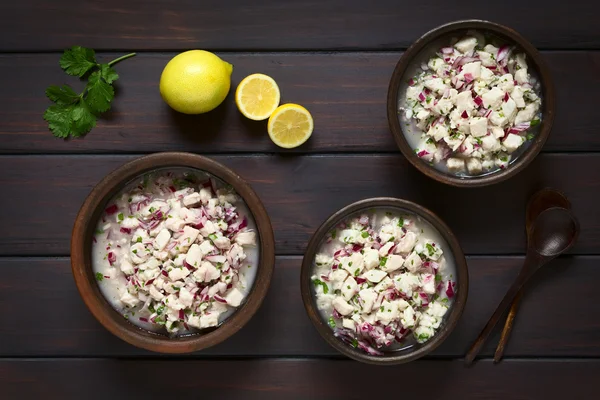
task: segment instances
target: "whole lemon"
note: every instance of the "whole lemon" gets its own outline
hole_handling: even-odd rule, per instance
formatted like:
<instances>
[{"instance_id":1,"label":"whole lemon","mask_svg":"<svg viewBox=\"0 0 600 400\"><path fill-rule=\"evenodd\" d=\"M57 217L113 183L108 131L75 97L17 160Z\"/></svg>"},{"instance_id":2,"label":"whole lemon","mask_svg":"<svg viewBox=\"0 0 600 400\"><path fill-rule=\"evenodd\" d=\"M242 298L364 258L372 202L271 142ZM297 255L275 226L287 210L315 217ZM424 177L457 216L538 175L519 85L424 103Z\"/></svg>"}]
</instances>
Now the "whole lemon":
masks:
<instances>
[{"instance_id":1,"label":"whole lemon","mask_svg":"<svg viewBox=\"0 0 600 400\"><path fill-rule=\"evenodd\" d=\"M181 53L170 60L163 70L160 80L160 93L165 102L176 111L187 114L199 114L209 112L221 104L226 97L230 89L233 66L212 53L204 50L192 50Z\"/></svg>"}]
</instances>

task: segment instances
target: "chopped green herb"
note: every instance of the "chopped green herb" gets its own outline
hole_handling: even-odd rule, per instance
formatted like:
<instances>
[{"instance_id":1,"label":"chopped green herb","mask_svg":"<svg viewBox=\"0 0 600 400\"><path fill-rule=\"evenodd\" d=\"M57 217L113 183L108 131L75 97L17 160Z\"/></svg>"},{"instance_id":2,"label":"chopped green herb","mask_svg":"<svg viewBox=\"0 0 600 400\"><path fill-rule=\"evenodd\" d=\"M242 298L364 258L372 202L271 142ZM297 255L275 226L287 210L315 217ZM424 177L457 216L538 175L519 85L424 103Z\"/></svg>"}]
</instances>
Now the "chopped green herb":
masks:
<instances>
[{"instance_id":1,"label":"chopped green herb","mask_svg":"<svg viewBox=\"0 0 600 400\"><path fill-rule=\"evenodd\" d=\"M132 249L132 253L137 254L137 250L135 248L133 251Z\"/></svg>"},{"instance_id":2,"label":"chopped green herb","mask_svg":"<svg viewBox=\"0 0 600 400\"><path fill-rule=\"evenodd\" d=\"M348 264L349 267L351 267L353 263L352 262L351 260Z\"/></svg>"},{"instance_id":3,"label":"chopped green herb","mask_svg":"<svg viewBox=\"0 0 600 400\"><path fill-rule=\"evenodd\" d=\"M403 227L404 225L404 219L401 217L399 218L398 227Z\"/></svg>"},{"instance_id":4,"label":"chopped green herb","mask_svg":"<svg viewBox=\"0 0 600 400\"><path fill-rule=\"evenodd\" d=\"M430 257L434 255L436 251L434 247L429 243L426 243L426 247L428 251Z\"/></svg>"},{"instance_id":5,"label":"chopped green herb","mask_svg":"<svg viewBox=\"0 0 600 400\"><path fill-rule=\"evenodd\" d=\"M331 231L331 235L332 239L335 239L336 237L336 231L335 229Z\"/></svg>"},{"instance_id":6,"label":"chopped green herb","mask_svg":"<svg viewBox=\"0 0 600 400\"><path fill-rule=\"evenodd\" d=\"M333 317L331 317L328 319L328 323L331 328L336 328L336 323Z\"/></svg>"},{"instance_id":7,"label":"chopped green herb","mask_svg":"<svg viewBox=\"0 0 600 400\"><path fill-rule=\"evenodd\" d=\"M381 266L385 266L387 262L388 258L386 257L382 257L379 264Z\"/></svg>"},{"instance_id":8,"label":"chopped green herb","mask_svg":"<svg viewBox=\"0 0 600 400\"><path fill-rule=\"evenodd\" d=\"M358 276L360 272L360 269L357 268L354 273L354 276Z\"/></svg>"},{"instance_id":9,"label":"chopped green herb","mask_svg":"<svg viewBox=\"0 0 600 400\"><path fill-rule=\"evenodd\" d=\"M324 282L318 279L314 279L312 283L316 286L320 285L322 287L323 291L324 294L328 294L329 290L328 285Z\"/></svg>"},{"instance_id":10,"label":"chopped green herb","mask_svg":"<svg viewBox=\"0 0 600 400\"><path fill-rule=\"evenodd\" d=\"M103 234L104 232L103 230L97 229L95 232L95 234Z\"/></svg>"},{"instance_id":11,"label":"chopped green herb","mask_svg":"<svg viewBox=\"0 0 600 400\"><path fill-rule=\"evenodd\" d=\"M444 304L447 304L449 300L447 299L449 298L445 298L440 301Z\"/></svg>"},{"instance_id":12,"label":"chopped green herb","mask_svg":"<svg viewBox=\"0 0 600 400\"><path fill-rule=\"evenodd\" d=\"M442 281L442 276L440 274L436 274L435 277L435 282L438 283Z\"/></svg>"},{"instance_id":13,"label":"chopped green herb","mask_svg":"<svg viewBox=\"0 0 600 400\"><path fill-rule=\"evenodd\" d=\"M422 333L424 334L419 334L417 338L420 341L424 341L428 340L430 336L428 334Z\"/></svg>"},{"instance_id":14,"label":"chopped green herb","mask_svg":"<svg viewBox=\"0 0 600 400\"><path fill-rule=\"evenodd\" d=\"M216 234L211 234L208 236L210 240L214 242L217 238Z\"/></svg>"},{"instance_id":15,"label":"chopped green herb","mask_svg":"<svg viewBox=\"0 0 600 400\"><path fill-rule=\"evenodd\" d=\"M508 161L508 157L506 156L504 156L499 159L503 162L507 162Z\"/></svg>"},{"instance_id":16,"label":"chopped green herb","mask_svg":"<svg viewBox=\"0 0 600 400\"><path fill-rule=\"evenodd\" d=\"M353 339L351 345L355 348L359 347L358 346L358 342L357 339Z\"/></svg>"},{"instance_id":17,"label":"chopped green herb","mask_svg":"<svg viewBox=\"0 0 600 400\"><path fill-rule=\"evenodd\" d=\"M103 274L99 272L98 271L95 275L97 281L102 281L104 278Z\"/></svg>"},{"instance_id":18,"label":"chopped green herb","mask_svg":"<svg viewBox=\"0 0 600 400\"><path fill-rule=\"evenodd\" d=\"M143 237L139 236L136 241L136 243L142 243L142 238Z\"/></svg>"},{"instance_id":19,"label":"chopped green herb","mask_svg":"<svg viewBox=\"0 0 600 400\"><path fill-rule=\"evenodd\" d=\"M526 135L526 139L528 140L532 140L535 136L533 133L529 133Z\"/></svg>"},{"instance_id":20,"label":"chopped green herb","mask_svg":"<svg viewBox=\"0 0 600 400\"><path fill-rule=\"evenodd\" d=\"M369 237L369 233L367 231L363 231L361 235L363 237L361 238L365 238Z\"/></svg>"},{"instance_id":21,"label":"chopped green herb","mask_svg":"<svg viewBox=\"0 0 600 400\"><path fill-rule=\"evenodd\" d=\"M123 213L119 213L117 217L119 222L123 221L124 219L124 217Z\"/></svg>"},{"instance_id":22,"label":"chopped green herb","mask_svg":"<svg viewBox=\"0 0 600 400\"><path fill-rule=\"evenodd\" d=\"M426 98L426 103L430 103L431 102L431 98L432 97L428 96Z\"/></svg>"},{"instance_id":23,"label":"chopped green herb","mask_svg":"<svg viewBox=\"0 0 600 400\"><path fill-rule=\"evenodd\" d=\"M128 199L129 204L131 201L132 203L132 199L130 196Z\"/></svg>"},{"instance_id":24,"label":"chopped green herb","mask_svg":"<svg viewBox=\"0 0 600 400\"><path fill-rule=\"evenodd\" d=\"M150 213L154 213L156 211L155 207L150 207L149 210Z\"/></svg>"},{"instance_id":25,"label":"chopped green herb","mask_svg":"<svg viewBox=\"0 0 600 400\"><path fill-rule=\"evenodd\" d=\"M530 127L532 127L536 126L540 124L540 120L538 119L533 119L530 123Z\"/></svg>"},{"instance_id":26,"label":"chopped green herb","mask_svg":"<svg viewBox=\"0 0 600 400\"><path fill-rule=\"evenodd\" d=\"M384 306L381 306L380 309L381 312L385 311L384 310Z\"/></svg>"}]
</instances>

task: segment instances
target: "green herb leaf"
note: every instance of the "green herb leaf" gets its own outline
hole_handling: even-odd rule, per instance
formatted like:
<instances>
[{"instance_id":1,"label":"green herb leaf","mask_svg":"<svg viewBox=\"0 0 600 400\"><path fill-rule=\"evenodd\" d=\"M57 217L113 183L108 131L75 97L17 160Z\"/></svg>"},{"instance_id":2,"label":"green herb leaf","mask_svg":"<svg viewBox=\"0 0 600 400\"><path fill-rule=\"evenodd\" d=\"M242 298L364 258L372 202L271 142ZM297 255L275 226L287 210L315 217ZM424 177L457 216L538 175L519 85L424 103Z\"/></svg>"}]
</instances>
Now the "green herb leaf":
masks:
<instances>
[{"instance_id":1,"label":"green herb leaf","mask_svg":"<svg viewBox=\"0 0 600 400\"><path fill-rule=\"evenodd\" d=\"M434 247L429 243L426 243L426 247L428 251L430 257L434 255L436 251Z\"/></svg>"},{"instance_id":2,"label":"green herb leaf","mask_svg":"<svg viewBox=\"0 0 600 400\"><path fill-rule=\"evenodd\" d=\"M355 348L359 347L358 346L358 342L357 339L353 339L351 345Z\"/></svg>"},{"instance_id":3,"label":"green herb leaf","mask_svg":"<svg viewBox=\"0 0 600 400\"><path fill-rule=\"evenodd\" d=\"M107 83L111 84L115 81L119 79L119 76L114 69L107 64L101 64L100 67L100 74L103 80L104 79Z\"/></svg>"},{"instance_id":4,"label":"green herb leaf","mask_svg":"<svg viewBox=\"0 0 600 400\"><path fill-rule=\"evenodd\" d=\"M102 78L100 71L95 71L90 75L86 89L87 93L86 102L92 111L97 114L110 110L110 104L114 97L114 88Z\"/></svg>"},{"instance_id":5,"label":"green herb leaf","mask_svg":"<svg viewBox=\"0 0 600 400\"><path fill-rule=\"evenodd\" d=\"M315 285L316 286L321 285L323 289L323 293L326 294L328 294L329 291L328 286L326 283L318 279L314 279L313 282Z\"/></svg>"},{"instance_id":6,"label":"green herb leaf","mask_svg":"<svg viewBox=\"0 0 600 400\"><path fill-rule=\"evenodd\" d=\"M404 219L401 217L399 218L398 227L403 227L404 225Z\"/></svg>"},{"instance_id":7,"label":"green herb leaf","mask_svg":"<svg viewBox=\"0 0 600 400\"><path fill-rule=\"evenodd\" d=\"M538 119L533 119L530 123L530 127L533 127L539 125L541 121Z\"/></svg>"},{"instance_id":8,"label":"green herb leaf","mask_svg":"<svg viewBox=\"0 0 600 400\"><path fill-rule=\"evenodd\" d=\"M361 235L363 237L361 238L365 238L369 237L369 233L367 231L363 231Z\"/></svg>"},{"instance_id":9,"label":"green herb leaf","mask_svg":"<svg viewBox=\"0 0 600 400\"><path fill-rule=\"evenodd\" d=\"M381 266L385 266L387 262L388 258L386 257L382 257L379 264Z\"/></svg>"},{"instance_id":10,"label":"green herb leaf","mask_svg":"<svg viewBox=\"0 0 600 400\"><path fill-rule=\"evenodd\" d=\"M79 96L70 86L66 85L59 86L51 85L46 90L46 96L52 101L60 105L67 105L75 103L79 100Z\"/></svg>"},{"instance_id":11,"label":"green herb leaf","mask_svg":"<svg viewBox=\"0 0 600 400\"><path fill-rule=\"evenodd\" d=\"M438 283L442 281L442 276L440 274L436 274L435 277L435 282Z\"/></svg>"},{"instance_id":12,"label":"green herb leaf","mask_svg":"<svg viewBox=\"0 0 600 400\"><path fill-rule=\"evenodd\" d=\"M98 272L95 275L96 280L100 282L101 281L105 278L104 277L102 273Z\"/></svg>"},{"instance_id":13,"label":"green herb leaf","mask_svg":"<svg viewBox=\"0 0 600 400\"><path fill-rule=\"evenodd\" d=\"M111 66L117 62L136 55L132 53L118 58L106 64L97 64L94 50L78 46L74 46L64 52L60 60L60 64L67 74L80 77L90 74L85 89L82 94L77 94L69 85L53 86L48 87L46 91L47 97L56 104L48 108L44 114L44 119L48 122L48 126L55 137L64 138L83 136L96 126L96 116L110 109L111 102L114 97L114 88L110 85L120 77Z\"/></svg>"},{"instance_id":14,"label":"green herb leaf","mask_svg":"<svg viewBox=\"0 0 600 400\"><path fill-rule=\"evenodd\" d=\"M97 65L95 58L95 54L94 50L78 46L73 46L72 48L65 51L61 57L59 62L62 69L69 75L81 77Z\"/></svg>"},{"instance_id":15,"label":"green herb leaf","mask_svg":"<svg viewBox=\"0 0 600 400\"><path fill-rule=\"evenodd\" d=\"M328 323L331 328L336 328L336 323L333 317L331 317L328 319Z\"/></svg>"},{"instance_id":16,"label":"green herb leaf","mask_svg":"<svg viewBox=\"0 0 600 400\"><path fill-rule=\"evenodd\" d=\"M123 213L119 213L117 217L118 217L118 221L120 222L124 220L124 216Z\"/></svg>"}]
</instances>

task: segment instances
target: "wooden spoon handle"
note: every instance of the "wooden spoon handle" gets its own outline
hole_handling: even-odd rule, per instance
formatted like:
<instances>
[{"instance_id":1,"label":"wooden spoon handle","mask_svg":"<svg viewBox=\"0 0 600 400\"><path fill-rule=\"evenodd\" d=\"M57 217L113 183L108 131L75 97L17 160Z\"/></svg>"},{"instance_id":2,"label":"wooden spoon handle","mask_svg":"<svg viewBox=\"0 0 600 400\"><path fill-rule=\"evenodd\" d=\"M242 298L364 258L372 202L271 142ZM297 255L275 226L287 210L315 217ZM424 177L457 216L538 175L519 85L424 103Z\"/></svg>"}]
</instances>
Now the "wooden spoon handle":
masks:
<instances>
[{"instance_id":1,"label":"wooden spoon handle","mask_svg":"<svg viewBox=\"0 0 600 400\"><path fill-rule=\"evenodd\" d=\"M494 362L497 363L502 359L505 349L507 343L510 337L511 332L513 327L514 319L518 310L523 293L523 289L521 289L513 301L506 320L494 357Z\"/></svg>"},{"instance_id":2,"label":"wooden spoon handle","mask_svg":"<svg viewBox=\"0 0 600 400\"><path fill-rule=\"evenodd\" d=\"M465 361L466 365L471 365L492 332L494 328L521 288L527 280L535 271L535 267L532 267L535 262L533 259L527 260L526 258L525 266L501 302L492 316L470 348L465 357Z\"/></svg>"}]
</instances>

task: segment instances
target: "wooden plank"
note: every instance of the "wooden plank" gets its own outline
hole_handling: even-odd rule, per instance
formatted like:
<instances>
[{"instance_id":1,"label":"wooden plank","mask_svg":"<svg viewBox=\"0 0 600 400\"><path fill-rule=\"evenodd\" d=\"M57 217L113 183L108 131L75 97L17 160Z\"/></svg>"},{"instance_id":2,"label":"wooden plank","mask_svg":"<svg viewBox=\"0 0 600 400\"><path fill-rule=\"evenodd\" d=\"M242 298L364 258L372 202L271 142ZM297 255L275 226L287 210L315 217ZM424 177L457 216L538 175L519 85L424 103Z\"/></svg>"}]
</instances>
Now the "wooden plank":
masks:
<instances>
[{"instance_id":1,"label":"wooden plank","mask_svg":"<svg viewBox=\"0 0 600 400\"><path fill-rule=\"evenodd\" d=\"M3 38L0 50L8 51L54 50L78 44L101 49L167 49L171 50L193 48L230 49L342 49L362 48L377 49L404 48L427 31L441 24L456 20L476 17L496 21L517 30L538 46L545 48L598 48L600 44L595 17L599 11L598 3L593 1L575 0L566 7L558 3L535 0L524 2L517 0L507 0L502 7L489 7L488 3L469 0L454 2L436 1L427 3L413 2L400 3L390 0L374 2L334 0L325 2L285 1L268 1L249 3L238 0L196 2L192 0L177 1L159 0L148 4L113 0L85 3L69 0L50 5L42 0L27 0L16 2L2 2L0 9L0 34Z\"/></svg>"},{"instance_id":2,"label":"wooden plank","mask_svg":"<svg viewBox=\"0 0 600 400\"><path fill-rule=\"evenodd\" d=\"M99 324L86 309L71 278L69 258L0 258L0 310L4 323L0 325L0 357L73 356L96 357L151 356L149 352L139 350L114 337ZM600 357L600 327L592 322L600 319L600 311L593 300L597 297L597 283L600 279L599 256L578 256L558 259L542 272L527 289L506 353L507 357ZM301 300L299 284L301 257L277 257L276 269L270 290L264 304L247 326L227 341L215 347L193 355L197 357L238 356L244 357L279 356L341 356L321 338L308 319ZM521 268L524 257L469 257L470 285L468 301L463 315L455 331L433 355L439 357L461 357L490 317ZM482 356L492 356L499 335L498 331L484 349Z\"/></svg>"},{"instance_id":3,"label":"wooden plank","mask_svg":"<svg viewBox=\"0 0 600 400\"><path fill-rule=\"evenodd\" d=\"M121 76L113 109L85 139L66 141L52 137L42 116L45 109L51 104L44 94L44 88L52 84L77 83L76 79L66 76L58 66L58 54L0 55L0 153L129 153L164 151L227 152L281 152L268 138L265 122L252 122L242 117L235 106L232 93L216 111L200 116L188 116L172 112L162 100L158 91L159 78L163 67L173 54L142 54L118 65L117 70ZM385 105L389 80L401 52L387 53L313 53L309 54L275 53L266 54L226 53L220 55L234 64L233 89L246 75L259 71L271 75L278 81L282 92L282 102L302 103L313 113L316 126L313 136L308 143L290 152L399 152L388 127ZM597 78L597 67L600 63L600 52L545 52L557 89L558 111L553 131L545 151L600 151L600 137L597 132L595 93L600 92L600 82ZM107 61L115 58L117 54L107 54L100 57ZM586 84L573 84L574 70L579 81Z\"/></svg>"},{"instance_id":4,"label":"wooden plank","mask_svg":"<svg viewBox=\"0 0 600 400\"><path fill-rule=\"evenodd\" d=\"M525 252L524 211L527 200L539 188L549 186L562 190L571 199L574 211L581 220L582 235L572 250L572 254L598 254L600 239L600 215L597 211L598 186L593 171L600 170L600 154L541 154L529 168L509 181L493 186L472 190L449 187L433 181L418 172L400 155L339 155L295 157L269 156L213 156L216 160L232 168L249 181L264 202L274 227L277 254L303 254L307 242L318 226L331 214L349 203L369 197L390 196L408 199L424 205L440 215L456 233L466 254L512 254ZM11 171L0 176L0 186L6 195L0 201L0 255L68 255L72 223L83 200L95 184L110 171L135 157L131 156L89 156L0 156L0 171Z\"/></svg>"},{"instance_id":5,"label":"wooden plank","mask_svg":"<svg viewBox=\"0 0 600 400\"><path fill-rule=\"evenodd\" d=\"M200 395L204 398L257 400L282 399L358 399L387 397L392 393L401 393L402 398L437 398L484 399L593 399L597 390L597 378L600 373L600 360L543 361L539 360L508 360L499 365L484 361L470 369L463 366L462 361L419 361L393 368L384 368L351 361L319 360L213 360L209 361L189 360L140 360L77 359L73 360L0 360L0 383L7 398L47 398L50 392L52 398L78 398L95 399L118 398L185 398Z\"/></svg>"}]
</instances>

